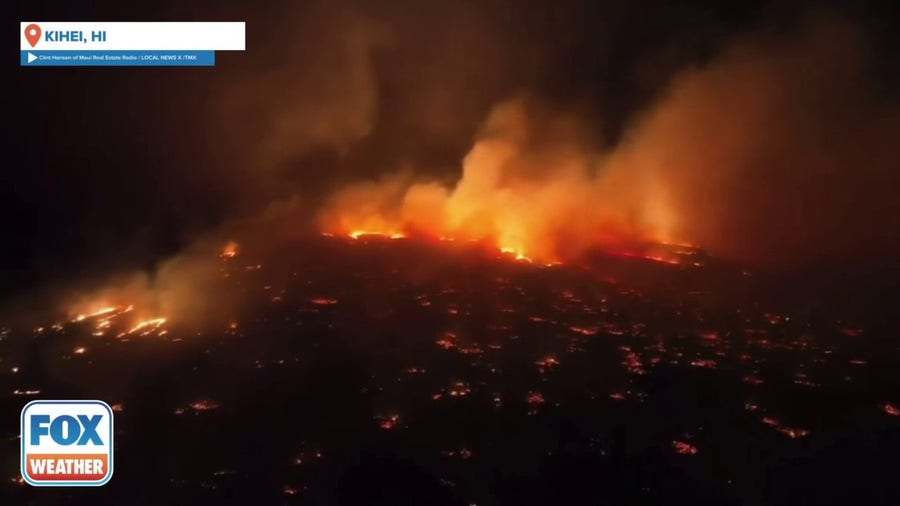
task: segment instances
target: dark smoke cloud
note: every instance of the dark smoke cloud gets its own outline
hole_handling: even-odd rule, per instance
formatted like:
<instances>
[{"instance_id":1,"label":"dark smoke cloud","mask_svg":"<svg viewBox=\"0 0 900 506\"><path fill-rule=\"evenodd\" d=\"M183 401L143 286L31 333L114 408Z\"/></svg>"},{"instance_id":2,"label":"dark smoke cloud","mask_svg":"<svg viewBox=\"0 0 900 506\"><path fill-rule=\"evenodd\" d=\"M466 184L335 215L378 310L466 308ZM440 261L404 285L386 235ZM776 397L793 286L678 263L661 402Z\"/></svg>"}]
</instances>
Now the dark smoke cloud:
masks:
<instances>
[{"instance_id":1,"label":"dark smoke cloud","mask_svg":"<svg viewBox=\"0 0 900 506\"><path fill-rule=\"evenodd\" d=\"M898 207L898 153L895 144L900 135L900 107L878 96L869 75L874 64L865 37L858 28L833 18L811 19L801 32L784 38L761 33L744 37L729 45L709 64L677 74L659 105L639 119L620 151L630 162L653 173L669 191L679 233L723 256L763 262L807 262L822 258L864 254L885 257L897 254Z\"/></svg>"}]
</instances>

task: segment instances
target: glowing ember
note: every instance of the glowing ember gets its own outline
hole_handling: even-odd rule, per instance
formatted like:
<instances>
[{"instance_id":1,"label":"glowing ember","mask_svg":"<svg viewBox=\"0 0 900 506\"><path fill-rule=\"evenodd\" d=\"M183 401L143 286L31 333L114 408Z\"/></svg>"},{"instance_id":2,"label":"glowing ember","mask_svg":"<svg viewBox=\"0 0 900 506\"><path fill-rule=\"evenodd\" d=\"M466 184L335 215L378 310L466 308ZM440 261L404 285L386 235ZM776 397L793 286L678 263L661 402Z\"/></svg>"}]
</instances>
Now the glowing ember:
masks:
<instances>
[{"instance_id":1,"label":"glowing ember","mask_svg":"<svg viewBox=\"0 0 900 506\"><path fill-rule=\"evenodd\" d=\"M238 251L238 244L232 241L227 243L223 248L219 256L223 259L228 259L232 258L236 256Z\"/></svg>"},{"instance_id":2,"label":"glowing ember","mask_svg":"<svg viewBox=\"0 0 900 506\"><path fill-rule=\"evenodd\" d=\"M456 382L453 386L449 391L449 395L453 397L460 397L467 396L471 391L470 387L464 382Z\"/></svg>"},{"instance_id":3,"label":"glowing ember","mask_svg":"<svg viewBox=\"0 0 900 506\"><path fill-rule=\"evenodd\" d=\"M716 369L717 365L716 361L709 359L699 359L691 361L691 365L695 367L703 368Z\"/></svg>"},{"instance_id":4,"label":"glowing ember","mask_svg":"<svg viewBox=\"0 0 900 506\"><path fill-rule=\"evenodd\" d=\"M592 336L598 333L599 329L592 327L580 327L574 326L569 329L575 333L581 334L587 336Z\"/></svg>"},{"instance_id":5,"label":"glowing ember","mask_svg":"<svg viewBox=\"0 0 900 506\"><path fill-rule=\"evenodd\" d=\"M744 382L755 386L764 383L764 381L760 378L754 375L746 375L748 376L744 376L743 380Z\"/></svg>"},{"instance_id":6,"label":"glowing ember","mask_svg":"<svg viewBox=\"0 0 900 506\"><path fill-rule=\"evenodd\" d=\"M885 403L883 407L884 412L889 415L894 416L900 416L900 409L896 406L889 403Z\"/></svg>"},{"instance_id":7,"label":"glowing ember","mask_svg":"<svg viewBox=\"0 0 900 506\"><path fill-rule=\"evenodd\" d=\"M720 338L717 332L705 332L700 334L701 339L708 341L716 341Z\"/></svg>"},{"instance_id":8,"label":"glowing ember","mask_svg":"<svg viewBox=\"0 0 900 506\"><path fill-rule=\"evenodd\" d=\"M526 399L529 404L541 404L545 402L545 400L542 394L537 392L533 392L528 395Z\"/></svg>"},{"instance_id":9,"label":"glowing ember","mask_svg":"<svg viewBox=\"0 0 900 506\"><path fill-rule=\"evenodd\" d=\"M347 234L347 235L353 239L358 239L363 238L366 236L384 237L392 239L401 239L406 237L406 235L400 232L385 232L375 231L359 230L355 230Z\"/></svg>"},{"instance_id":10,"label":"glowing ember","mask_svg":"<svg viewBox=\"0 0 900 506\"><path fill-rule=\"evenodd\" d=\"M190 408L197 412L209 411L217 409L222 405L217 402L210 400L199 400L190 404Z\"/></svg>"},{"instance_id":11,"label":"glowing ember","mask_svg":"<svg viewBox=\"0 0 900 506\"><path fill-rule=\"evenodd\" d=\"M109 307L104 307L93 312L88 314L79 314L71 321L76 322L80 322L86 319L92 318L109 314L117 311L118 307L107 306Z\"/></svg>"},{"instance_id":12,"label":"glowing ember","mask_svg":"<svg viewBox=\"0 0 900 506\"><path fill-rule=\"evenodd\" d=\"M437 340L436 344L446 350L448 350L456 347L455 341L456 337L454 334L448 333L442 338Z\"/></svg>"},{"instance_id":13,"label":"glowing ember","mask_svg":"<svg viewBox=\"0 0 900 506\"><path fill-rule=\"evenodd\" d=\"M685 442L676 440L672 442L673 449L678 453L684 455L696 455L698 452L698 448Z\"/></svg>"},{"instance_id":14,"label":"glowing ember","mask_svg":"<svg viewBox=\"0 0 900 506\"><path fill-rule=\"evenodd\" d=\"M555 357L551 356L546 357L536 361L535 364L542 368L550 368L554 366L559 365L559 361Z\"/></svg>"},{"instance_id":15,"label":"glowing ember","mask_svg":"<svg viewBox=\"0 0 900 506\"><path fill-rule=\"evenodd\" d=\"M140 335L145 336L157 329L161 326L167 321L166 318L155 318L141 321L134 325L126 334L133 334L141 331Z\"/></svg>"},{"instance_id":16,"label":"glowing ember","mask_svg":"<svg viewBox=\"0 0 900 506\"><path fill-rule=\"evenodd\" d=\"M472 455L472 451L466 448L463 448L459 450L444 450L440 453L445 457L457 457L463 460L469 459Z\"/></svg>"},{"instance_id":17,"label":"glowing ember","mask_svg":"<svg viewBox=\"0 0 900 506\"><path fill-rule=\"evenodd\" d=\"M808 436L810 432L807 430L798 428L786 427L778 427L775 429L793 439L796 439Z\"/></svg>"},{"instance_id":18,"label":"glowing ember","mask_svg":"<svg viewBox=\"0 0 900 506\"><path fill-rule=\"evenodd\" d=\"M310 303L321 306L333 305L338 303L338 300L329 298L318 298L310 299Z\"/></svg>"},{"instance_id":19,"label":"glowing ember","mask_svg":"<svg viewBox=\"0 0 900 506\"><path fill-rule=\"evenodd\" d=\"M392 414L388 415L380 415L375 417L378 422L378 426L383 430L391 430L397 427L399 423L400 418L398 414Z\"/></svg>"},{"instance_id":20,"label":"glowing ember","mask_svg":"<svg viewBox=\"0 0 900 506\"><path fill-rule=\"evenodd\" d=\"M73 350L74 355L75 354L83 354L86 352L86 348L84 347L78 347Z\"/></svg>"}]
</instances>

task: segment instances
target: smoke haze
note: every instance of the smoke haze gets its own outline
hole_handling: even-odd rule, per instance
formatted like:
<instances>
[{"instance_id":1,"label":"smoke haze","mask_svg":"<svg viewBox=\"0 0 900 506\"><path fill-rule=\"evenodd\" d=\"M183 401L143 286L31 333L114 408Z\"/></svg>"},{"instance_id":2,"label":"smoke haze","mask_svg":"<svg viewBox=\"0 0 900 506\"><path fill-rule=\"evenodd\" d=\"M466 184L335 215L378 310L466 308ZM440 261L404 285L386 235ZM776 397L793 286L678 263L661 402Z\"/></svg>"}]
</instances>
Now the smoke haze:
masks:
<instances>
[{"instance_id":1,"label":"smoke haze","mask_svg":"<svg viewBox=\"0 0 900 506\"><path fill-rule=\"evenodd\" d=\"M691 243L719 256L760 265L804 266L823 260L897 258L897 148L900 125L888 30L843 3L811 11L800 1L782 9L746 3L722 6L595 2L588 5L551 4L527 7L505 2L423 4L400 2L278 4L251 10L235 6L171 11L173 17L247 20L248 51L222 56L213 72L119 74L113 83L77 71L58 78L58 91L17 74L21 87L41 96L21 124L38 128L62 103L73 109L46 133L68 141L59 145L37 139L21 148L25 165L47 169L15 175L14 217L24 209L39 209L32 220L10 220L9 233L26 238L10 248L10 286L64 284L68 279L114 277L117 283L173 294L182 280L195 287L217 274L200 265L228 240L276 244L286 237L313 232L346 233L362 230L453 238L487 238L500 247L540 260L568 260L591 248L654 241ZM78 112L103 88L110 114ZM140 111L117 108L141 92ZM86 131L108 140L85 142ZM275 216L279 225L260 234Z\"/></svg>"}]
</instances>

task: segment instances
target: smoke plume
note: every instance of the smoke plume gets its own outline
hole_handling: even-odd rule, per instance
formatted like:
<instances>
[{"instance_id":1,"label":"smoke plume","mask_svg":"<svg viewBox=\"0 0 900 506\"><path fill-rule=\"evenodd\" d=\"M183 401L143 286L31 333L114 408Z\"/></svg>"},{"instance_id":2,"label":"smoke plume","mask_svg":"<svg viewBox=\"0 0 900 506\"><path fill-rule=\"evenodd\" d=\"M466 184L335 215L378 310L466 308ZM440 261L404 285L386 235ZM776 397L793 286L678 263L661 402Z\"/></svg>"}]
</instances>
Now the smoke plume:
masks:
<instances>
[{"instance_id":1,"label":"smoke plume","mask_svg":"<svg viewBox=\"0 0 900 506\"><path fill-rule=\"evenodd\" d=\"M604 148L590 119L536 100L516 97L494 106L461 164L461 177L453 184L417 180L415 170L339 190L321 214L322 227L327 231L421 232L456 238L492 238L498 246L543 259L563 259L592 246L645 240L687 242L703 247L715 254L743 261L784 264L865 253L881 255L896 250L897 210L894 141L900 134L900 109L877 98L867 74L871 64L865 40L853 26L829 19L816 19L790 37L757 32L735 40L708 63L677 73L652 107L637 116L617 145Z\"/></svg>"}]
</instances>

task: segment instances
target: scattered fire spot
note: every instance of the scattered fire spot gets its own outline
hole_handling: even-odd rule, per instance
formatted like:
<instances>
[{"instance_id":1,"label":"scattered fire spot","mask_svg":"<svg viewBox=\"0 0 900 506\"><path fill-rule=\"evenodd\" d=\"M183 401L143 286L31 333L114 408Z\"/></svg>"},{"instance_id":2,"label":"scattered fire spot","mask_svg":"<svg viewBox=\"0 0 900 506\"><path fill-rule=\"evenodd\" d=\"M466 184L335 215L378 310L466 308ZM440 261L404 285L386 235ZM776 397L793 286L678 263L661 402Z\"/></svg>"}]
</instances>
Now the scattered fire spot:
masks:
<instances>
[{"instance_id":1,"label":"scattered fire spot","mask_svg":"<svg viewBox=\"0 0 900 506\"><path fill-rule=\"evenodd\" d=\"M238 248L238 244L232 241L226 244L223 248L220 254L220 258L225 259L231 259L237 255Z\"/></svg>"},{"instance_id":2,"label":"scattered fire spot","mask_svg":"<svg viewBox=\"0 0 900 506\"><path fill-rule=\"evenodd\" d=\"M684 455L696 455L698 452L698 448L688 443L681 441L676 440L672 442L673 449L678 453Z\"/></svg>"},{"instance_id":3,"label":"scattered fire spot","mask_svg":"<svg viewBox=\"0 0 900 506\"><path fill-rule=\"evenodd\" d=\"M455 382L449 391L449 395L452 397L463 397L468 395L471 391L470 387L464 382Z\"/></svg>"},{"instance_id":4,"label":"scattered fire spot","mask_svg":"<svg viewBox=\"0 0 900 506\"><path fill-rule=\"evenodd\" d=\"M155 318L141 321L134 325L126 334L133 334L145 330L139 334L142 336L145 336L157 329L161 326L167 321L166 318Z\"/></svg>"},{"instance_id":5,"label":"scattered fire spot","mask_svg":"<svg viewBox=\"0 0 900 506\"><path fill-rule=\"evenodd\" d=\"M451 333L447 333L442 338L437 340L435 343L444 349L447 350L457 347L455 342L456 336Z\"/></svg>"},{"instance_id":6,"label":"scattered fire spot","mask_svg":"<svg viewBox=\"0 0 900 506\"><path fill-rule=\"evenodd\" d=\"M746 375L748 376L744 376L743 380L744 382L755 386L764 383L764 380L754 375Z\"/></svg>"},{"instance_id":7,"label":"scattered fire spot","mask_svg":"<svg viewBox=\"0 0 900 506\"><path fill-rule=\"evenodd\" d=\"M574 326L569 329L575 333L581 334L587 336L592 336L598 334L598 329L594 327L580 327Z\"/></svg>"},{"instance_id":8,"label":"scattered fire spot","mask_svg":"<svg viewBox=\"0 0 900 506\"><path fill-rule=\"evenodd\" d=\"M441 451L442 456L449 458L453 458L456 457L461 459L466 460L472 457L472 451L466 448L464 448L457 450L445 450Z\"/></svg>"},{"instance_id":9,"label":"scattered fire spot","mask_svg":"<svg viewBox=\"0 0 900 506\"><path fill-rule=\"evenodd\" d=\"M780 421L772 417L764 416L766 417L761 418L761 422L766 425L787 436L792 439L797 439L805 437L809 435L810 431L802 428L790 427L782 425Z\"/></svg>"},{"instance_id":10,"label":"scattered fire spot","mask_svg":"<svg viewBox=\"0 0 900 506\"><path fill-rule=\"evenodd\" d=\"M392 414L388 415L380 415L376 416L376 420L380 429L385 430L391 430L395 428L399 425L399 420L400 418L398 414Z\"/></svg>"},{"instance_id":11,"label":"scattered fire spot","mask_svg":"<svg viewBox=\"0 0 900 506\"><path fill-rule=\"evenodd\" d=\"M542 394L537 392L533 392L528 395L526 400L530 404L541 404L545 402L545 400Z\"/></svg>"},{"instance_id":12,"label":"scattered fire spot","mask_svg":"<svg viewBox=\"0 0 900 506\"><path fill-rule=\"evenodd\" d=\"M553 356L548 356L538 360L534 363L542 369L547 369L559 365L559 361Z\"/></svg>"},{"instance_id":13,"label":"scattered fire spot","mask_svg":"<svg viewBox=\"0 0 900 506\"><path fill-rule=\"evenodd\" d=\"M217 402L212 400L205 399L196 401L190 404L190 408L197 412L209 411L217 409L222 405Z\"/></svg>"},{"instance_id":14,"label":"scattered fire spot","mask_svg":"<svg viewBox=\"0 0 900 506\"><path fill-rule=\"evenodd\" d=\"M793 439L796 439L806 437L811 433L807 430L798 428L786 427L778 427L775 429Z\"/></svg>"},{"instance_id":15,"label":"scattered fire spot","mask_svg":"<svg viewBox=\"0 0 900 506\"><path fill-rule=\"evenodd\" d=\"M714 369L717 367L716 361L709 359L696 359L691 362L691 365L695 367Z\"/></svg>"},{"instance_id":16,"label":"scattered fire spot","mask_svg":"<svg viewBox=\"0 0 900 506\"><path fill-rule=\"evenodd\" d=\"M894 416L900 416L900 408L891 404L892 403L886 403L883 407L884 412L889 415Z\"/></svg>"}]
</instances>

